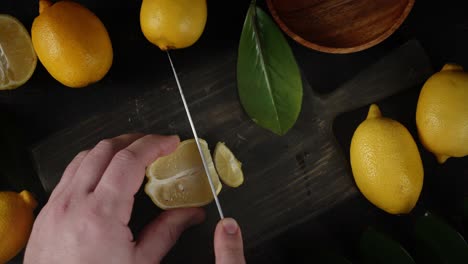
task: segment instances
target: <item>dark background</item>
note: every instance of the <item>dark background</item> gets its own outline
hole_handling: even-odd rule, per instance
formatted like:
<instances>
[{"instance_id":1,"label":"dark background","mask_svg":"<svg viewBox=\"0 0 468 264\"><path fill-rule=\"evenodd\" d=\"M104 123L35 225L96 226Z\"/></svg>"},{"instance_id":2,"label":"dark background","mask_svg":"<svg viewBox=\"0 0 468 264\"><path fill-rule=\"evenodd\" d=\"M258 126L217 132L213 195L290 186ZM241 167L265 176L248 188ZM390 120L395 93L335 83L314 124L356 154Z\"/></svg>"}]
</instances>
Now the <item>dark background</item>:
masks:
<instances>
[{"instance_id":1,"label":"dark background","mask_svg":"<svg viewBox=\"0 0 468 264\"><path fill-rule=\"evenodd\" d=\"M114 64L103 81L83 89L70 89L62 86L50 76L39 62L36 71L28 83L13 91L0 91L1 156L2 175L15 173L21 177L0 177L0 189L18 191L24 188L33 190L44 203L45 196L35 175L28 151L41 141L59 131L104 111L108 111L153 88L116 85L108 85L114 83L131 83L131 79L168 79L172 74L164 54L147 41L139 29L139 15L140 0L118 0L112 1L77 0L95 13L107 27L114 47ZM467 196L468 182L467 158L459 159L449 159L446 164L439 166L432 162L425 174L424 190L415 212L408 216L391 216L375 208L360 195L329 210L316 218L299 226L247 253L248 261L256 263L314 262L323 248L347 257L354 262L358 262L355 246L360 234L367 226L374 225L392 235L411 251L410 225L417 214L428 208L440 214L453 226L466 235L466 231L456 218L463 196ZM345 55L324 54L302 47L288 38L304 75L316 93L325 94L330 92L391 50L410 39L417 39L425 49L435 70L439 70L445 62L456 62L468 69L468 18L464 1L420 1L415 5L407 20L396 33L379 45L362 52ZM189 70L193 61L203 61L203 55L237 46L246 12L250 1L220 1L208 0L209 15L207 27L201 39L192 47L172 53L180 71ZM378 103L390 117L397 119L414 132L414 114L419 86ZM29 29L38 12L38 1L34 0L1 1L0 12L15 16ZM363 108L336 118L334 126L335 135L346 153L353 131L368 109ZM422 152L423 159L435 161L429 153ZM260 0L258 5L265 6Z\"/></svg>"}]
</instances>

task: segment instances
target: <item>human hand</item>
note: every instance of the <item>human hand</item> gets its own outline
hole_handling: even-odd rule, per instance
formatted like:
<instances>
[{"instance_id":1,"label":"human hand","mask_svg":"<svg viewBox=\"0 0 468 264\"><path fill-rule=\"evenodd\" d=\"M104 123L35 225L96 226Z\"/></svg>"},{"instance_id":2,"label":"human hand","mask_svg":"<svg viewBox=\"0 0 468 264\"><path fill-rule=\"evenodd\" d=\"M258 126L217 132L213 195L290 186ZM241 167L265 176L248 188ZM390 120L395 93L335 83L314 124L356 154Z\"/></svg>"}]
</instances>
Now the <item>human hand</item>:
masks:
<instances>
[{"instance_id":1,"label":"human hand","mask_svg":"<svg viewBox=\"0 0 468 264\"><path fill-rule=\"evenodd\" d=\"M245 264L244 252L243 245L242 237L240 228L235 220L231 218L226 218L218 222L215 232L214 243L216 259L216 264Z\"/></svg>"},{"instance_id":2,"label":"human hand","mask_svg":"<svg viewBox=\"0 0 468 264\"><path fill-rule=\"evenodd\" d=\"M190 208L165 211L145 228L135 241L128 226L134 201L134 196L142 184L146 167L157 158L171 153L179 143L178 137L169 137L150 135L129 134L102 141L92 150L82 152L76 156L66 169L60 182L52 193L48 202L39 215L34 225L25 255L24 263L71 263L159 263L175 243L185 229L203 221L206 216L201 208ZM242 238L239 228L231 227L231 234L222 231L219 223L215 235L215 248L218 264L243 263L238 261L232 262L237 259L243 260ZM231 220L224 220L223 224Z\"/></svg>"}]
</instances>

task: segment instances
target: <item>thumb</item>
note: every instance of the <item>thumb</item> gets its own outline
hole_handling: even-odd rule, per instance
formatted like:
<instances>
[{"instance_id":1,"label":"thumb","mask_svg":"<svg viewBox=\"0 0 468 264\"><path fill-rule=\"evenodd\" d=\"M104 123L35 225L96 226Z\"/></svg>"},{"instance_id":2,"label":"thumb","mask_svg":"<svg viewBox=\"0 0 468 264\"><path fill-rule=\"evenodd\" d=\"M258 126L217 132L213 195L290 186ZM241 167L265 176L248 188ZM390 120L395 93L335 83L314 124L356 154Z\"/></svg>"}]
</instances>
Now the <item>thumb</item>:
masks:
<instances>
[{"instance_id":1,"label":"thumb","mask_svg":"<svg viewBox=\"0 0 468 264\"><path fill-rule=\"evenodd\" d=\"M205 219L205 214L202 208L185 208L181 209L176 209L165 211L159 215L156 219L145 227L140 236L136 244L136 257L137 263L159 263L174 245L184 230L194 225L199 224Z\"/></svg>"},{"instance_id":2,"label":"thumb","mask_svg":"<svg viewBox=\"0 0 468 264\"><path fill-rule=\"evenodd\" d=\"M225 218L219 222L216 228L215 233L214 243L216 259L216 264L241 264L245 263L244 251L243 247L242 236L241 231L239 226L235 220L231 218Z\"/></svg>"}]
</instances>

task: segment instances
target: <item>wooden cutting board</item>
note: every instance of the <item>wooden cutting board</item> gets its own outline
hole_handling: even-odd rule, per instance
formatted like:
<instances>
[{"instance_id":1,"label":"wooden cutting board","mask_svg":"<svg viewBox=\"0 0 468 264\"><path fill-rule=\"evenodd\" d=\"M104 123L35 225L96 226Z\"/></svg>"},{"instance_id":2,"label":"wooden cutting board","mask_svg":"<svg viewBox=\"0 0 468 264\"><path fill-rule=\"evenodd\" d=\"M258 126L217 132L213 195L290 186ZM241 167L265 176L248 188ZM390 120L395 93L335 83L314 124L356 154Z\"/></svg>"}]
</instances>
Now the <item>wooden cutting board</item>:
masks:
<instances>
[{"instance_id":1,"label":"wooden cutting board","mask_svg":"<svg viewBox=\"0 0 468 264\"><path fill-rule=\"evenodd\" d=\"M401 91L421 84L432 72L428 58L417 41L410 41L365 70L327 96L317 96L305 80L302 111L296 124L285 136L280 137L255 125L244 112L238 100L236 85L236 50L228 50L221 55L203 57L209 62L203 67L179 73L199 136L206 139L212 150L218 141L225 141L242 163L246 181L240 188L234 189L225 186L220 194L220 200L226 215L235 217L242 225L246 248L251 249L260 243L283 232L293 226L305 221L357 193L344 153L338 144L333 133L333 121L337 115L376 102ZM33 149L33 155L38 173L46 192L50 192L58 182L65 167L79 151L90 148L102 139L134 131L149 133L179 134L183 140L192 136L174 80L170 79L154 84L154 89L108 112L96 115L45 140ZM169 260L183 260L189 257L205 262L212 254L212 235L218 216L215 208L212 204L207 207L208 218L204 224L189 231L173 250ZM135 233L161 211L140 191L137 195L132 219L130 225Z\"/></svg>"}]
</instances>

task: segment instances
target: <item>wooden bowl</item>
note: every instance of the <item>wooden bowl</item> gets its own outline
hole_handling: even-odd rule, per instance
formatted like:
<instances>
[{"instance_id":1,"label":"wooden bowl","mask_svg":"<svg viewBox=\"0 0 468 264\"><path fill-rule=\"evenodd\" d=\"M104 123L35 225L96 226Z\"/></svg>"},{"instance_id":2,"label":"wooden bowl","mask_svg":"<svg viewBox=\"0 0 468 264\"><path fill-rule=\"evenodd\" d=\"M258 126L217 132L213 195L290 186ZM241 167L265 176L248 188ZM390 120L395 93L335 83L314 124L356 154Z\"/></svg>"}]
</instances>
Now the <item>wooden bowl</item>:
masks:
<instances>
[{"instance_id":1,"label":"wooden bowl","mask_svg":"<svg viewBox=\"0 0 468 264\"><path fill-rule=\"evenodd\" d=\"M268 7L274 19L279 25L282 30L297 42L311 49L329 53L350 53L364 50L381 42L391 35L402 24L414 5L414 0L267 0Z\"/></svg>"}]
</instances>

